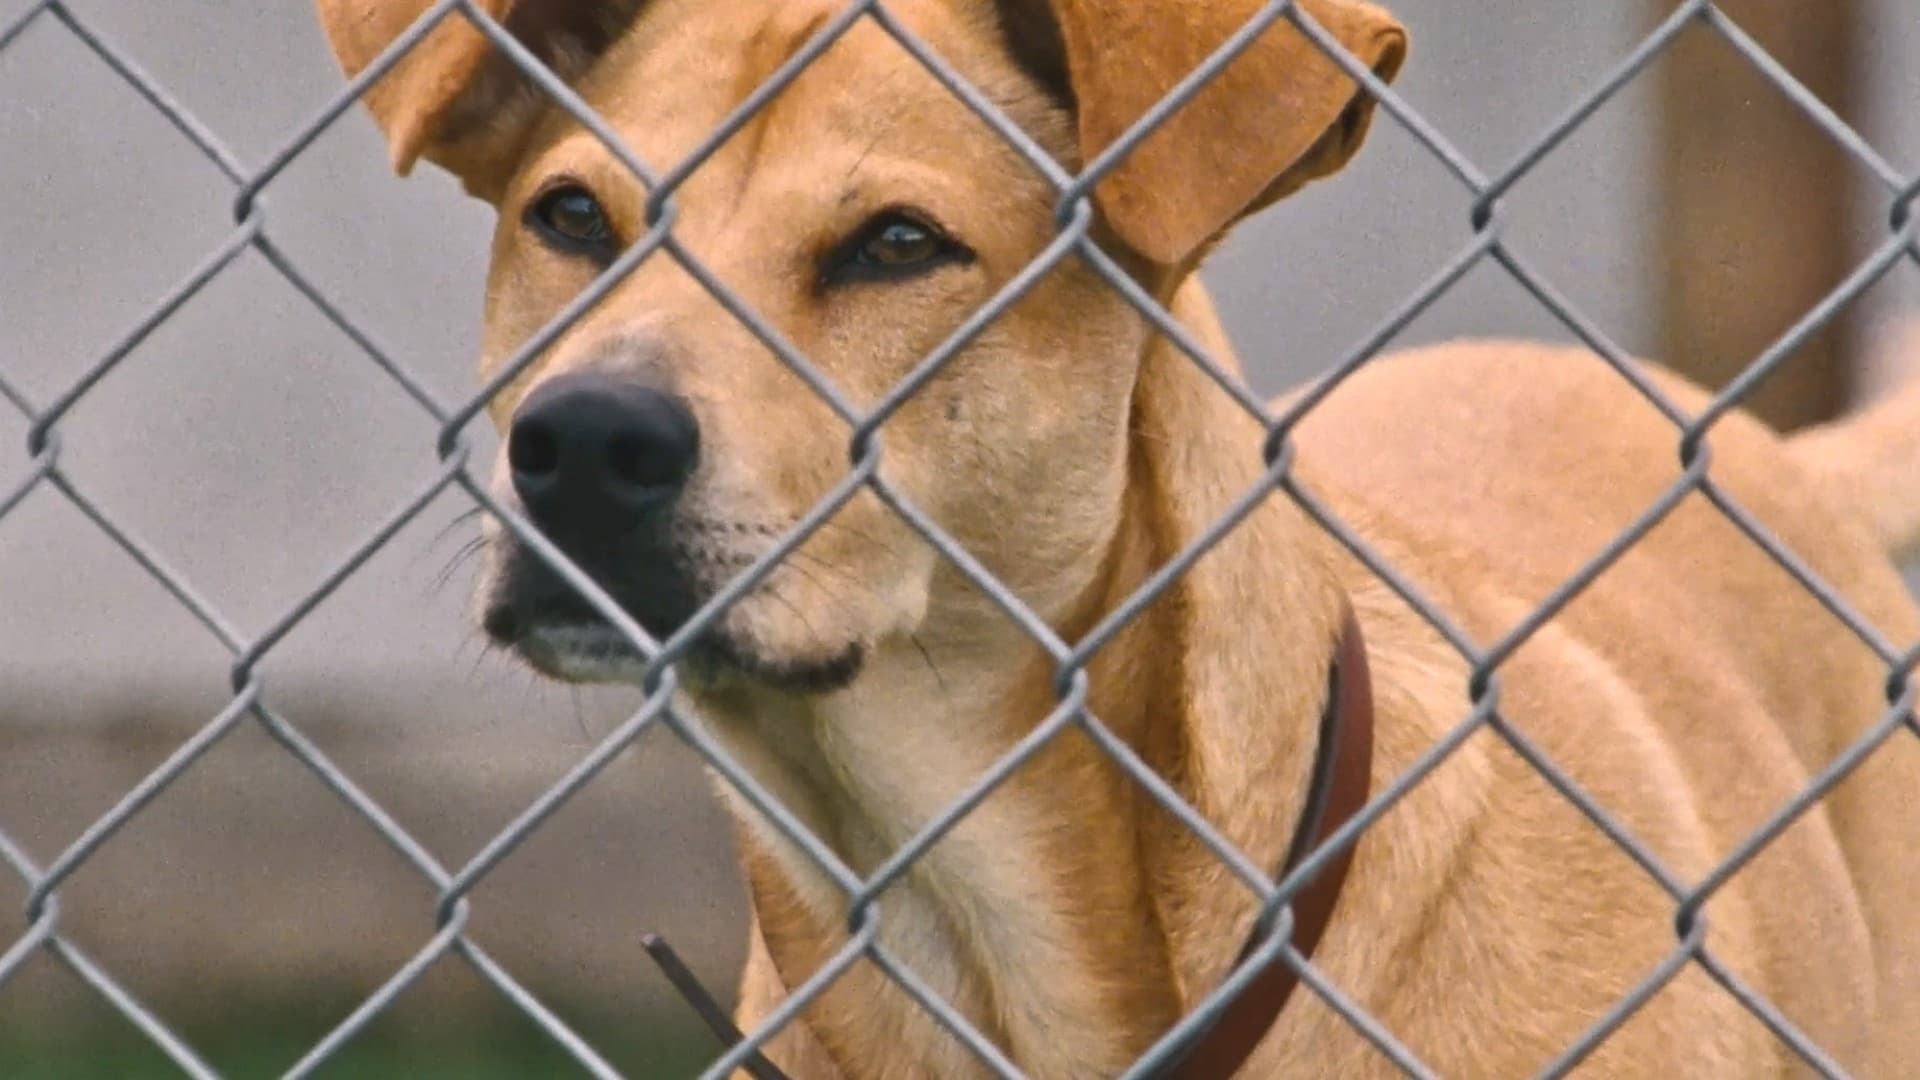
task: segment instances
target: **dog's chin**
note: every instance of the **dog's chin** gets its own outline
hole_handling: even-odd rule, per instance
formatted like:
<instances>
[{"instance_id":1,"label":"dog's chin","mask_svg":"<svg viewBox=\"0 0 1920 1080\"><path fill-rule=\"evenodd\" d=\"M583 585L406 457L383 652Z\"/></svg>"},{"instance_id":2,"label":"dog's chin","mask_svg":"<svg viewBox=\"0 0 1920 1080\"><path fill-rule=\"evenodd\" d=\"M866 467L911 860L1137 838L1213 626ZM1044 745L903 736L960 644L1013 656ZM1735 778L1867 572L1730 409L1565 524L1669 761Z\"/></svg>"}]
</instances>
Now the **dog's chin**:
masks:
<instances>
[{"instance_id":1,"label":"dog's chin","mask_svg":"<svg viewBox=\"0 0 1920 1080\"><path fill-rule=\"evenodd\" d=\"M647 669L647 661L618 630L603 624L579 623L554 623L530 627L507 646L537 672L557 680L582 683L643 683Z\"/></svg>"},{"instance_id":2,"label":"dog's chin","mask_svg":"<svg viewBox=\"0 0 1920 1080\"><path fill-rule=\"evenodd\" d=\"M823 694L845 689L858 677L864 661L864 649L858 642L850 643L821 659L800 660L770 656L725 634L711 633L695 641L674 666L682 684L693 690L720 689L730 684L745 683L792 693ZM538 672L563 682L644 684L650 664L623 634L603 622L568 621L531 625L508 646Z\"/></svg>"}]
</instances>

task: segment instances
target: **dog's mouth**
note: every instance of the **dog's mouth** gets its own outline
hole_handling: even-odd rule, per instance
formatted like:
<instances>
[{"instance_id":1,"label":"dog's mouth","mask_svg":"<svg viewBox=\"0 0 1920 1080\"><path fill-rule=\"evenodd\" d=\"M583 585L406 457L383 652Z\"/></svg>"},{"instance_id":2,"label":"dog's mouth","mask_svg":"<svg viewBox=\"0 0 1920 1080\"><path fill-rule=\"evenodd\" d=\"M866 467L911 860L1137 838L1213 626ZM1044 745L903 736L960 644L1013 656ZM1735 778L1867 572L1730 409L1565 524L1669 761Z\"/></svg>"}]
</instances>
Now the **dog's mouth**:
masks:
<instances>
[{"instance_id":1,"label":"dog's mouth","mask_svg":"<svg viewBox=\"0 0 1920 1080\"><path fill-rule=\"evenodd\" d=\"M623 632L595 614L585 619L544 618L514 630L509 638L488 629L493 639L511 649L538 672L563 681L643 683L649 670L649 660ZM826 660L795 661L772 658L720 631L710 630L694 639L675 660L675 668L684 682L695 687L711 687L731 678L743 678L777 689L801 693L825 693L843 689L855 681L864 663L864 649L858 642L850 643Z\"/></svg>"},{"instance_id":2,"label":"dog's mouth","mask_svg":"<svg viewBox=\"0 0 1920 1080\"><path fill-rule=\"evenodd\" d=\"M509 650L542 674L567 682L643 684L654 665L635 643L544 566L522 556L508 559L494 582L482 620L483 630L494 643ZM699 690L741 680L788 692L818 694L844 689L857 678L865 661L865 648L857 641L806 659L772 655L738 634L727 631L723 615L690 640L673 660L682 684ZM705 599L682 582L663 583L659 588L595 580L647 634L663 644L685 625ZM737 603L752 603L756 597L750 592Z\"/></svg>"}]
</instances>

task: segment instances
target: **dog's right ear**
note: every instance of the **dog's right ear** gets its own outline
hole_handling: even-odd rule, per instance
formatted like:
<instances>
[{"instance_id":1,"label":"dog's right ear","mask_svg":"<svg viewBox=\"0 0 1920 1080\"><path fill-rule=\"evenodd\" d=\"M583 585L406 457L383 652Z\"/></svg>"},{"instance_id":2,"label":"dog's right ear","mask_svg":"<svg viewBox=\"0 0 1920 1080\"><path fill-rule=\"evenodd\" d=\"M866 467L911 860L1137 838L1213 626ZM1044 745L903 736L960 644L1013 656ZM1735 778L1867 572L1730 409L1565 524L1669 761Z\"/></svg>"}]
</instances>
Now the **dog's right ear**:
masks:
<instances>
[{"instance_id":1,"label":"dog's right ear","mask_svg":"<svg viewBox=\"0 0 1920 1080\"><path fill-rule=\"evenodd\" d=\"M456 10L419 41L363 98L389 142L393 168L404 176L422 156L454 173L472 194L491 200L498 195L545 98L520 69ZM565 81L577 77L622 34L639 10L643 0L478 0L478 5ZM338 60L350 78L359 74L430 7L432 0L317 0L321 21Z\"/></svg>"}]
</instances>

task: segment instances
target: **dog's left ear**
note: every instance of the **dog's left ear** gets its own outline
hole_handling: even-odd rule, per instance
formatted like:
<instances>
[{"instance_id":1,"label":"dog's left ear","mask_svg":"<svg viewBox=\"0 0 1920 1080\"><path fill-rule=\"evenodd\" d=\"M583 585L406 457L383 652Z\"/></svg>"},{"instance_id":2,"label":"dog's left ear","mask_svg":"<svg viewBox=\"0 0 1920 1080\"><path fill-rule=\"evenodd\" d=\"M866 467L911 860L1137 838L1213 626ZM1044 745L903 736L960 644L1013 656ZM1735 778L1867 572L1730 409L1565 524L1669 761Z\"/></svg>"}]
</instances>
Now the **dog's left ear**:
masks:
<instances>
[{"instance_id":1,"label":"dog's left ear","mask_svg":"<svg viewBox=\"0 0 1920 1080\"><path fill-rule=\"evenodd\" d=\"M1162 266L1183 266L1237 220L1338 169L1360 148L1376 103L1301 31L1282 17L1129 154L1098 186L1095 199L1118 235L1139 253ZM1082 159L1090 162L1262 10L1263 0L1001 0L1001 12L1016 54L1042 77L1060 78L1075 105ZM1405 29L1387 13L1361 0L1296 0L1296 6L1383 80L1392 80L1406 56Z\"/></svg>"},{"instance_id":2,"label":"dog's left ear","mask_svg":"<svg viewBox=\"0 0 1920 1080\"><path fill-rule=\"evenodd\" d=\"M418 41L386 75L369 88L363 99L388 139L393 167L404 176L419 158L425 157L458 175L471 193L492 199L544 98L520 69L456 10ZM478 0L478 4L534 55L566 81L578 76L629 27L643 0ZM431 0L318 0L320 19L338 59L349 78L359 74L431 6Z\"/></svg>"}]
</instances>

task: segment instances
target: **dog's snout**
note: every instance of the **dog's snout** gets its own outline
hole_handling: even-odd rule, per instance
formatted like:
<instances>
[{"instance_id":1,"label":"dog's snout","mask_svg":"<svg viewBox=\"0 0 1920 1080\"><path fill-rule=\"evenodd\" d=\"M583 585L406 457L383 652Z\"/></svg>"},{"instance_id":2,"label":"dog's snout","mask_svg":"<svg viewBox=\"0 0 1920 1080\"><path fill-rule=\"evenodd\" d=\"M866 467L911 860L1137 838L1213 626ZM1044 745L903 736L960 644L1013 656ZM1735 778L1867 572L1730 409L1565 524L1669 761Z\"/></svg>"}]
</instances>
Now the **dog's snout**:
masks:
<instances>
[{"instance_id":1,"label":"dog's snout","mask_svg":"<svg viewBox=\"0 0 1920 1080\"><path fill-rule=\"evenodd\" d=\"M514 488L533 520L545 530L578 535L600 533L632 527L642 516L670 501L681 489L697 462L699 427L688 406L678 397L637 383L595 373L558 376L534 391L517 409L509 430L507 454Z\"/></svg>"}]
</instances>

